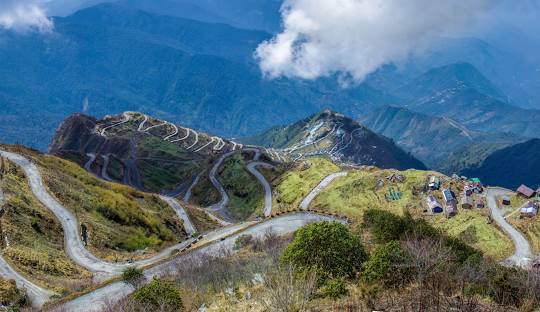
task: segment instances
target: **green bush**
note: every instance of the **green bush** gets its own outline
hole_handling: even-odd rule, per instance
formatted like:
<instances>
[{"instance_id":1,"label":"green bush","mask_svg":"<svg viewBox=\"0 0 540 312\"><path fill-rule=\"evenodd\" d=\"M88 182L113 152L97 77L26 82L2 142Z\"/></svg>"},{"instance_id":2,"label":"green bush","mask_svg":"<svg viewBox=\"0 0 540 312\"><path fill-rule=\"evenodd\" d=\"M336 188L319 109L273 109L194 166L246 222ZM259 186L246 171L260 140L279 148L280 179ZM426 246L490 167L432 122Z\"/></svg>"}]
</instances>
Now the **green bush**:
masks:
<instances>
[{"instance_id":1,"label":"green bush","mask_svg":"<svg viewBox=\"0 0 540 312\"><path fill-rule=\"evenodd\" d=\"M353 277L360 271L362 263L368 258L363 246L358 236L353 235L345 225L335 222L318 222L306 226L300 229L296 234L294 239L286 248L281 258L282 262L287 263L292 265L301 271L314 271L318 276L320 284L329 278Z\"/></svg>"},{"instance_id":2,"label":"green bush","mask_svg":"<svg viewBox=\"0 0 540 312\"><path fill-rule=\"evenodd\" d=\"M251 235L243 234L244 235L240 235L235 241L235 245L234 248L235 250L239 250L249 245L253 242L253 238Z\"/></svg>"},{"instance_id":3,"label":"green bush","mask_svg":"<svg viewBox=\"0 0 540 312\"><path fill-rule=\"evenodd\" d=\"M172 312L181 311L183 308L183 304L181 296L178 290L170 282L160 279L155 278L151 283L140 288L133 294L133 298L140 303L140 306L149 311L168 311Z\"/></svg>"},{"instance_id":4,"label":"green bush","mask_svg":"<svg viewBox=\"0 0 540 312\"><path fill-rule=\"evenodd\" d=\"M348 294L348 290L346 286L345 281L342 279L333 279L326 282L322 289L322 292L324 296L325 297L333 299L337 299L347 295Z\"/></svg>"},{"instance_id":5,"label":"green bush","mask_svg":"<svg viewBox=\"0 0 540 312\"><path fill-rule=\"evenodd\" d=\"M363 218L364 222L364 226L370 229L376 241L380 243L385 243L389 242L393 240L398 240L402 236L405 231L405 223L403 219L398 216L391 213L380 210L371 209L366 211Z\"/></svg>"},{"instance_id":6,"label":"green bush","mask_svg":"<svg viewBox=\"0 0 540 312\"><path fill-rule=\"evenodd\" d=\"M128 267L123 270L122 275L122 280L126 283L132 284L133 286L137 287L144 279L144 275L142 270L138 268L134 267Z\"/></svg>"},{"instance_id":7,"label":"green bush","mask_svg":"<svg viewBox=\"0 0 540 312\"><path fill-rule=\"evenodd\" d=\"M407 283L410 277L408 271L403 264L407 262L407 256L398 241L392 241L376 249L376 250L365 264L362 273L362 278L365 282L372 283L381 283L387 287L398 287Z\"/></svg>"}]
</instances>

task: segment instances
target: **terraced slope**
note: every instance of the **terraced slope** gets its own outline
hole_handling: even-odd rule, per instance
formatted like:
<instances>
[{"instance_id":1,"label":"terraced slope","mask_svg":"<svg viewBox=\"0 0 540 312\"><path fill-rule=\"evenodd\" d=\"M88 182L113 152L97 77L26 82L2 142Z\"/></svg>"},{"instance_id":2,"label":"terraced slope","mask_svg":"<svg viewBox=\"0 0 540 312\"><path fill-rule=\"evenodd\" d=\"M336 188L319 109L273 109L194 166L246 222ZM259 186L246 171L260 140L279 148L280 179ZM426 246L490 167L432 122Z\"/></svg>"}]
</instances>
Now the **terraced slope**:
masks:
<instances>
[{"instance_id":1,"label":"terraced slope","mask_svg":"<svg viewBox=\"0 0 540 312\"><path fill-rule=\"evenodd\" d=\"M209 167L218 154L240 148L242 145L190 129L175 125L166 121L156 119L140 113L127 112L120 115L108 116L101 120L78 114L73 115L65 120L56 133L50 148L51 153L74 161L83 166L102 178L111 178L142 190L175 195L185 193L198 174ZM98 155L94 160L90 155Z\"/></svg>"},{"instance_id":2,"label":"terraced slope","mask_svg":"<svg viewBox=\"0 0 540 312\"><path fill-rule=\"evenodd\" d=\"M410 168L425 169L425 165L421 162L395 145L391 140L375 133L362 125L343 115L330 110L329 109L287 126L273 128L257 136L243 139L245 143L257 145L275 149L275 153L289 160L298 160L308 156L326 155L337 162L358 165L372 165L384 168L406 169ZM270 154L274 151L270 150Z\"/></svg>"}]
</instances>

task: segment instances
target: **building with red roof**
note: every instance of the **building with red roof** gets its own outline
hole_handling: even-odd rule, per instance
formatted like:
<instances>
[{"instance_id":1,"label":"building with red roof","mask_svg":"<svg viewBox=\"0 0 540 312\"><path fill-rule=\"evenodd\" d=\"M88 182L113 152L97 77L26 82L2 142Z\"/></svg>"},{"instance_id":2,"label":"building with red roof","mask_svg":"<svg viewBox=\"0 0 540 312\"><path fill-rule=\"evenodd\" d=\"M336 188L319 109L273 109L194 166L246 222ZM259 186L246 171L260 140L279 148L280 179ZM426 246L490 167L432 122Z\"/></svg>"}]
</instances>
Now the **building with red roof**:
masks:
<instances>
[{"instance_id":1,"label":"building with red roof","mask_svg":"<svg viewBox=\"0 0 540 312\"><path fill-rule=\"evenodd\" d=\"M517 193L527 198L531 198L535 193L535 191L527 186L523 184L517 189Z\"/></svg>"}]
</instances>

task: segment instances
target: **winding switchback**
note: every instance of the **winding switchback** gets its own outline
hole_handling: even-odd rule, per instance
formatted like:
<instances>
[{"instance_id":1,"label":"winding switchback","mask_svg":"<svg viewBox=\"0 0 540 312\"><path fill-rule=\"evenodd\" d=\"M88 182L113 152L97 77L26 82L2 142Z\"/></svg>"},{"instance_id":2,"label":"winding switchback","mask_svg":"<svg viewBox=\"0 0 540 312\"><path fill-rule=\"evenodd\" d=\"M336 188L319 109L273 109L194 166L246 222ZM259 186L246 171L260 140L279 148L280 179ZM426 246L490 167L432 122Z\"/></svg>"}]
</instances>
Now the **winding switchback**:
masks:
<instances>
[{"instance_id":1,"label":"winding switchback","mask_svg":"<svg viewBox=\"0 0 540 312\"><path fill-rule=\"evenodd\" d=\"M195 227L191 221L188 215L185 210L175 198L167 196L161 195L160 194L160 198L164 201L168 203L175 211L178 217L182 220L183 220L183 224L186 232L189 236L193 236L197 231Z\"/></svg>"},{"instance_id":2,"label":"winding switchback","mask_svg":"<svg viewBox=\"0 0 540 312\"><path fill-rule=\"evenodd\" d=\"M79 233L78 222L72 213L49 194L44 185L37 166L24 157L15 153L0 151L0 155L10 160L22 168L26 175L32 192L37 199L54 214L61 224L64 231L64 243L67 254L74 262L90 271L98 274L98 277L107 277L120 274L125 267L136 266L146 266L162 260L168 258L173 250L180 250L184 248L192 242L191 239L167 248L150 258L137 261L130 263L113 263L107 262L98 258L89 252L85 247L82 241Z\"/></svg>"},{"instance_id":3,"label":"winding switchback","mask_svg":"<svg viewBox=\"0 0 540 312\"><path fill-rule=\"evenodd\" d=\"M308 209L308 208L311 203L320 192L330 185L332 181L339 177L342 177L347 175L347 171L344 171L340 172L331 174L322 180L308 195L304 198L300 204L300 209L304 210Z\"/></svg>"},{"instance_id":4,"label":"winding switchback","mask_svg":"<svg viewBox=\"0 0 540 312\"><path fill-rule=\"evenodd\" d=\"M234 248L236 239L241 235L250 235L257 238L263 238L265 234L271 231L279 235L286 235L294 232L303 226L309 223L321 221L330 221L345 222L341 220L327 216L306 212L302 212L276 217L256 224L248 223L251 227L236 225L229 227L231 228L220 229L208 234L206 241L207 245L188 253L184 253L166 262L145 270L144 274L148 282L154 277L159 277L171 272L184 261L190 257L203 257L207 255L219 257L228 256L237 251ZM81 312L96 312L101 310L114 304L135 290L132 285L122 282L114 282L75 299L66 303L60 307L60 311Z\"/></svg>"},{"instance_id":5,"label":"winding switchback","mask_svg":"<svg viewBox=\"0 0 540 312\"><path fill-rule=\"evenodd\" d=\"M265 195L264 213L265 217L271 216L272 211L272 189L270 183L266 179L256 168L258 166L263 167L269 169L274 168L274 166L270 164L262 162L255 161L251 162L247 165L247 170L256 177L263 187Z\"/></svg>"},{"instance_id":6,"label":"winding switchback","mask_svg":"<svg viewBox=\"0 0 540 312\"><path fill-rule=\"evenodd\" d=\"M527 267L531 261L531 248L529 243L522 233L517 230L507 222L497 204L497 197L507 195L512 195L514 192L500 188L487 188L487 204L491 211L491 215L493 219L497 224L500 227L511 237L515 247L515 253L507 260L514 264L523 267Z\"/></svg>"},{"instance_id":7,"label":"winding switchback","mask_svg":"<svg viewBox=\"0 0 540 312\"><path fill-rule=\"evenodd\" d=\"M47 290L33 283L17 272L3 257L2 253L0 253L0 275L3 279L10 280L14 280L18 288L24 289L32 304L33 308L40 308L48 301L51 296L56 295L53 291ZM4 206L4 197L2 189L0 187L0 207Z\"/></svg>"}]
</instances>

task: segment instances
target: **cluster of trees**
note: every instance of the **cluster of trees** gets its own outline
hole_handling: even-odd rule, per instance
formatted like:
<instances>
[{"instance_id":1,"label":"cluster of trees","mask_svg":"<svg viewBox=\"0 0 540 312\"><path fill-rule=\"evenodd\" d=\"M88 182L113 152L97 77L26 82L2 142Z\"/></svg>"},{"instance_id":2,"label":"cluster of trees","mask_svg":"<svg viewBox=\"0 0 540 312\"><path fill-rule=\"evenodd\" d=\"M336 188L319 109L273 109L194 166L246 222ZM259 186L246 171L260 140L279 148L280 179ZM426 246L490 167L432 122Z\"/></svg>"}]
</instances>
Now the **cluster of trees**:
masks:
<instances>
[{"instance_id":1,"label":"cluster of trees","mask_svg":"<svg viewBox=\"0 0 540 312\"><path fill-rule=\"evenodd\" d=\"M475 311L488 302L494 302L509 309L534 309L540 307L540 273L536 270L529 271L506 267L483 257L482 253L459 240L445 235L422 220L417 220L407 215L402 217L379 210L370 210L365 213L362 230L374 241L369 256L358 235L352 232L344 225L337 223L322 222L309 225L298 231L293 241L285 250L281 258L282 263L291 264L300 276L312 273L316 275L319 292L334 299L347 294L347 284L359 287L366 296L362 300L368 309L392 309L392 304L399 304L393 308L407 306L406 310L431 310L444 309L452 307L461 310Z\"/></svg>"},{"instance_id":2,"label":"cluster of trees","mask_svg":"<svg viewBox=\"0 0 540 312\"><path fill-rule=\"evenodd\" d=\"M354 232L346 225L335 222L320 222L307 225L299 230L289 244L272 233L268 233L263 240L244 235L236 239L235 250L250 249L257 261L247 260L245 255L236 260L226 255L205 260L198 258L187 261L167 280L156 279L145 285L145 277L141 271L133 268L124 271L124 280L138 288L125 306L131 309L116 309L124 311L139 311L143 308L155 311L181 311L184 304L178 290L178 285L184 285L184 289L193 289L202 301L188 303L193 308L209 302L200 294L221 292L226 288L237 289L239 284L253 282L253 272L260 272L260 282L264 284L264 295L258 299L267 311L305 311L313 298L344 299L336 302L354 302L358 309L374 310L435 311L453 310L466 311L531 311L540 307L540 272L534 269L529 271L506 267L483 257L482 253L459 240L445 235L422 220L417 220L407 215L402 217L379 210L370 210L365 213L363 226ZM369 244L362 243L362 237L369 238Z\"/></svg>"}]
</instances>

